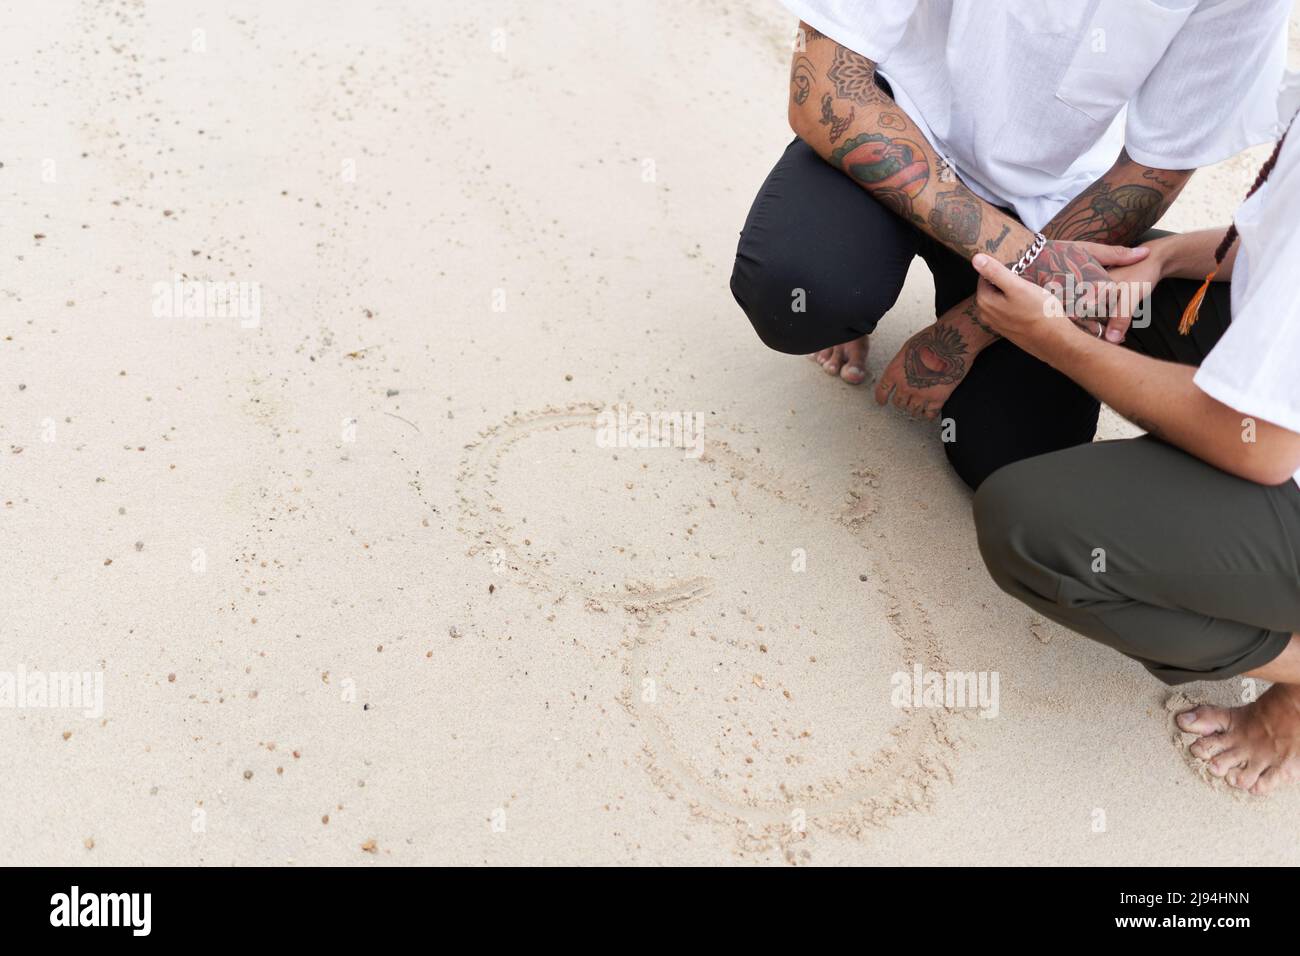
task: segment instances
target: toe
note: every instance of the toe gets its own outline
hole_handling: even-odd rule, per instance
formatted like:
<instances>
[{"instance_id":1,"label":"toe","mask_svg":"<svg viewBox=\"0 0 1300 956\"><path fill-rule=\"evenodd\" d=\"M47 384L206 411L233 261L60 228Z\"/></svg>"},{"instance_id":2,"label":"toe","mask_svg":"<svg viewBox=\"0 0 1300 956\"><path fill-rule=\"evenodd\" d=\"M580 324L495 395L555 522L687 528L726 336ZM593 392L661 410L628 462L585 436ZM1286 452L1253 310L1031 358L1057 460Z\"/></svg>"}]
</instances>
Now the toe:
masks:
<instances>
[{"instance_id":1,"label":"toe","mask_svg":"<svg viewBox=\"0 0 1300 956\"><path fill-rule=\"evenodd\" d=\"M1208 767L1211 773L1218 777L1224 777L1246 763L1247 757L1246 751L1238 747L1231 747L1209 761Z\"/></svg>"},{"instance_id":2,"label":"toe","mask_svg":"<svg viewBox=\"0 0 1300 956\"><path fill-rule=\"evenodd\" d=\"M869 337L863 337L845 344L840 348L846 373L841 376L854 385L861 382L865 376L866 362L869 350Z\"/></svg>"},{"instance_id":3,"label":"toe","mask_svg":"<svg viewBox=\"0 0 1300 956\"><path fill-rule=\"evenodd\" d=\"M1272 793L1284 780L1283 774L1275 767L1270 767L1260 774L1258 779L1250 790L1253 795L1263 796Z\"/></svg>"},{"instance_id":4,"label":"toe","mask_svg":"<svg viewBox=\"0 0 1300 956\"><path fill-rule=\"evenodd\" d=\"M1268 764L1260 760L1252 759L1242 768L1230 773L1226 779L1233 786L1239 789L1247 791L1252 790L1260 778L1262 773L1270 769Z\"/></svg>"},{"instance_id":5,"label":"toe","mask_svg":"<svg viewBox=\"0 0 1300 956\"><path fill-rule=\"evenodd\" d=\"M1203 736L1225 732L1231 728L1231 708L1222 708L1202 705L1177 715L1177 723L1181 730Z\"/></svg>"},{"instance_id":6,"label":"toe","mask_svg":"<svg viewBox=\"0 0 1300 956\"><path fill-rule=\"evenodd\" d=\"M833 350L828 348L809 355L810 360L822 365L831 355Z\"/></svg>"},{"instance_id":7,"label":"toe","mask_svg":"<svg viewBox=\"0 0 1300 956\"><path fill-rule=\"evenodd\" d=\"M842 348L837 346L829 351L830 353L823 363L823 368L829 375L838 375L839 371L843 364Z\"/></svg>"},{"instance_id":8,"label":"toe","mask_svg":"<svg viewBox=\"0 0 1300 956\"><path fill-rule=\"evenodd\" d=\"M1204 760L1209 760L1233 746L1233 740L1224 734L1213 734L1201 738L1193 742L1189 749L1194 756Z\"/></svg>"}]
</instances>

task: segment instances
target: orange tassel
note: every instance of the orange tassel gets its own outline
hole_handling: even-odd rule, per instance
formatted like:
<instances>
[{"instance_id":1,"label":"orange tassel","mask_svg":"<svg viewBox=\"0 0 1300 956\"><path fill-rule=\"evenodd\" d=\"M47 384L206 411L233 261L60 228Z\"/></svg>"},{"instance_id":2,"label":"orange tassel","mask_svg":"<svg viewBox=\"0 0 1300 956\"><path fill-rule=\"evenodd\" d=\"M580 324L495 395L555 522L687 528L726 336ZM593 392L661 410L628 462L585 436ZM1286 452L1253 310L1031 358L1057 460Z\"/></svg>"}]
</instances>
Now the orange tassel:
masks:
<instances>
[{"instance_id":1,"label":"orange tassel","mask_svg":"<svg viewBox=\"0 0 1300 956\"><path fill-rule=\"evenodd\" d=\"M1181 317L1178 329L1180 336L1189 334L1193 324L1197 320L1200 308L1210 285L1217 273L1218 266L1208 275L1188 304Z\"/></svg>"}]
</instances>

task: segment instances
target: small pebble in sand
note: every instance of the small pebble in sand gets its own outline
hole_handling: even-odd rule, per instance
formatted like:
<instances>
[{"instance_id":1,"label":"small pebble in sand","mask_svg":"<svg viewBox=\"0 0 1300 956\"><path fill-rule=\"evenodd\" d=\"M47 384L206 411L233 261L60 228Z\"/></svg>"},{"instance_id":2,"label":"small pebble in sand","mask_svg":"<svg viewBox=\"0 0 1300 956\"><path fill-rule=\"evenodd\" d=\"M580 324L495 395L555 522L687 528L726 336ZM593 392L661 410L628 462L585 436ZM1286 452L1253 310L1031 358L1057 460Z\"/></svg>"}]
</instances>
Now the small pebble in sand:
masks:
<instances>
[{"instance_id":1,"label":"small pebble in sand","mask_svg":"<svg viewBox=\"0 0 1300 956\"><path fill-rule=\"evenodd\" d=\"M868 578L866 574L860 574L859 577L859 581L861 582L865 582L869 579Z\"/></svg>"},{"instance_id":2,"label":"small pebble in sand","mask_svg":"<svg viewBox=\"0 0 1300 956\"><path fill-rule=\"evenodd\" d=\"M174 683L176 680L176 675L174 672L168 674L167 679L169 683Z\"/></svg>"},{"instance_id":3,"label":"small pebble in sand","mask_svg":"<svg viewBox=\"0 0 1300 956\"><path fill-rule=\"evenodd\" d=\"M243 776L245 780L251 780L253 776L253 771L249 770L244 770Z\"/></svg>"},{"instance_id":4,"label":"small pebble in sand","mask_svg":"<svg viewBox=\"0 0 1300 956\"><path fill-rule=\"evenodd\" d=\"M111 558L107 558L103 561L104 566L108 566L112 564L113 562Z\"/></svg>"},{"instance_id":5,"label":"small pebble in sand","mask_svg":"<svg viewBox=\"0 0 1300 956\"><path fill-rule=\"evenodd\" d=\"M65 742L70 739L72 735L72 731L64 731L62 734L62 738Z\"/></svg>"},{"instance_id":6,"label":"small pebble in sand","mask_svg":"<svg viewBox=\"0 0 1300 956\"><path fill-rule=\"evenodd\" d=\"M495 589L495 584L489 584L488 590L490 594L494 593L496 588Z\"/></svg>"},{"instance_id":7,"label":"small pebble in sand","mask_svg":"<svg viewBox=\"0 0 1300 956\"><path fill-rule=\"evenodd\" d=\"M572 374L567 374L565 375L565 379L568 383L569 382L573 381L573 377Z\"/></svg>"},{"instance_id":8,"label":"small pebble in sand","mask_svg":"<svg viewBox=\"0 0 1300 956\"><path fill-rule=\"evenodd\" d=\"M328 814L326 814L321 817L321 823L324 825L328 825L330 818Z\"/></svg>"},{"instance_id":9,"label":"small pebble in sand","mask_svg":"<svg viewBox=\"0 0 1300 956\"><path fill-rule=\"evenodd\" d=\"M450 638L455 639L459 639L462 635L462 634L458 627L453 624L449 629L449 634Z\"/></svg>"},{"instance_id":10,"label":"small pebble in sand","mask_svg":"<svg viewBox=\"0 0 1300 956\"><path fill-rule=\"evenodd\" d=\"M361 845L362 852L363 851L370 854L377 854L377 842L373 839L369 839Z\"/></svg>"},{"instance_id":11,"label":"small pebble in sand","mask_svg":"<svg viewBox=\"0 0 1300 956\"><path fill-rule=\"evenodd\" d=\"M139 552L143 550L144 546L144 542L137 540L134 545L136 551Z\"/></svg>"},{"instance_id":12,"label":"small pebble in sand","mask_svg":"<svg viewBox=\"0 0 1300 956\"><path fill-rule=\"evenodd\" d=\"M85 849L89 850L93 850L95 846L95 842L93 837L87 837L83 842Z\"/></svg>"}]
</instances>

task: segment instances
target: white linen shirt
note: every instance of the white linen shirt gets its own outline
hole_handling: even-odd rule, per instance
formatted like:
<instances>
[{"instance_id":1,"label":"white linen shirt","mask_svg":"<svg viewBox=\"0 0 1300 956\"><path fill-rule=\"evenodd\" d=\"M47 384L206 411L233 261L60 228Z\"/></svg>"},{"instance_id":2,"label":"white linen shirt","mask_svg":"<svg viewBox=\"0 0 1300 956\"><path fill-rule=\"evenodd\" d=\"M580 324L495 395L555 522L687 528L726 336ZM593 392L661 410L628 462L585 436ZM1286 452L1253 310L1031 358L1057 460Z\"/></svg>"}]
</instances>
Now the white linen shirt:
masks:
<instances>
[{"instance_id":1,"label":"white linen shirt","mask_svg":"<svg viewBox=\"0 0 1300 956\"><path fill-rule=\"evenodd\" d=\"M839 43L875 61L899 105L972 191L994 204L1014 209L1026 226L1039 231L1066 203L1109 169L1124 146L1135 161L1155 168L1190 169L1212 164L1281 134L1276 104L1285 65L1288 0L780 0L794 15Z\"/></svg>"},{"instance_id":2,"label":"white linen shirt","mask_svg":"<svg viewBox=\"0 0 1300 956\"><path fill-rule=\"evenodd\" d=\"M1196 372L1193 382L1205 393L1243 414L1300 433L1300 300L1295 287L1296 270L1300 262L1300 129L1293 128L1266 183L1240 207L1234 218L1241 239L1231 278L1232 322ZM1293 478L1300 485L1300 470Z\"/></svg>"}]
</instances>

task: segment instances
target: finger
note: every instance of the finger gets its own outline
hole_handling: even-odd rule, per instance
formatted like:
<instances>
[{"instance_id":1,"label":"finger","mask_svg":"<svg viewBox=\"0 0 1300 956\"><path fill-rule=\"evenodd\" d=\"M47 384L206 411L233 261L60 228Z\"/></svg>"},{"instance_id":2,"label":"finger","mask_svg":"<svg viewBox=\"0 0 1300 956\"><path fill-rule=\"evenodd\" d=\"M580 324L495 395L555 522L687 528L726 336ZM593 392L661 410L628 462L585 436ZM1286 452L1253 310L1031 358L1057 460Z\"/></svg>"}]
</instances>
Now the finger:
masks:
<instances>
[{"instance_id":1,"label":"finger","mask_svg":"<svg viewBox=\"0 0 1300 956\"><path fill-rule=\"evenodd\" d=\"M978 281L975 298L976 306L979 315L990 325L997 329L996 317L1005 310L1008 304L1008 296L994 284L981 277Z\"/></svg>"},{"instance_id":2,"label":"finger","mask_svg":"<svg viewBox=\"0 0 1300 956\"><path fill-rule=\"evenodd\" d=\"M1131 316L1121 313L1109 318L1106 324L1105 339L1110 342L1117 344L1123 342L1131 323Z\"/></svg>"},{"instance_id":3,"label":"finger","mask_svg":"<svg viewBox=\"0 0 1300 956\"><path fill-rule=\"evenodd\" d=\"M1025 281L1016 276L1005 266L993 257L980 252L972 258L972 265L982 278L1002 292L1008 293L1014 290L1018 284L1029 285Z\"/></svg>"},{"instance_id":4,"label":"finger","mask_svg":"<svg viewBox=\"0 0 1300 956\"><path fill-rule=\"evenodd\" d=\"M1146 258L1150 251L1148 247L1143 246L1131 247L1120 246L1091 242L1083 242L1079 244L1083 246L1104 266L1125 266L1134 264Z\"/></svg>"},{"instance_id":5,"label":"finger","mask_svg":"<svg viewBox=\"0 0 1300 956\"><path fill-rule=\"evenodd\" d=\"M893 388L893 379L889 376L883 376L874 390L874 396L876 403L882 406L886 405L889 400L891 392Z\"/></svg>"}]
</instances>

